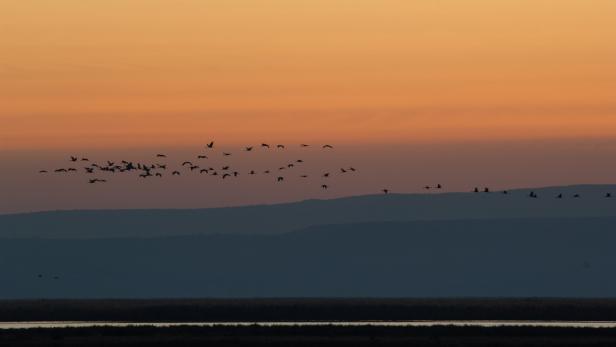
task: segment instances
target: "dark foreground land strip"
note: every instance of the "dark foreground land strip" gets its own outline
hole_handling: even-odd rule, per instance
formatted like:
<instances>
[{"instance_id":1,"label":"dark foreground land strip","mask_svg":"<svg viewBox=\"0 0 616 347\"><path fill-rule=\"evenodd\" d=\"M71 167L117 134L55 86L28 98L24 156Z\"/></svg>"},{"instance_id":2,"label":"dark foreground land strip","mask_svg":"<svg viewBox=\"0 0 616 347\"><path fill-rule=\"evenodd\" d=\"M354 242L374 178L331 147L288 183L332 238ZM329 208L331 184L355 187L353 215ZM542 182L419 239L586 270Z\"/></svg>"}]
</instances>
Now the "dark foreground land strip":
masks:
<instances>
[{"instance_id":1,"label":"dark foreground land strip","mask_svg":"<svg viewBox=\"0 0 616 347\"><path fill-rule=\"evenodd\" d=\"M183 300L46 300L0 301L0 322L33 321L110 321L151 322L226 322L267 321L380 321L451 320L513 320L550 321L616 321L616 299L193 299Z\"/></svg>"},{"instance_id":2,"label":"dark foreground land strip","mask_svg":"<svg viewBox=\"0 0 616 347\"><path fill-rule=\"evenodd\" d=\"M610 329L514 328L477 328L455 327L405 328L395 327L279 327L273 328L249 326L251 327L184 327L162 328L147 327L131 328L95 328L10 330L0 331L0 346L350 346L476 346L505 347L534 346L538 347L563 346L610 347L616 345L616 330Z\"/></svg>"}]
</instances>

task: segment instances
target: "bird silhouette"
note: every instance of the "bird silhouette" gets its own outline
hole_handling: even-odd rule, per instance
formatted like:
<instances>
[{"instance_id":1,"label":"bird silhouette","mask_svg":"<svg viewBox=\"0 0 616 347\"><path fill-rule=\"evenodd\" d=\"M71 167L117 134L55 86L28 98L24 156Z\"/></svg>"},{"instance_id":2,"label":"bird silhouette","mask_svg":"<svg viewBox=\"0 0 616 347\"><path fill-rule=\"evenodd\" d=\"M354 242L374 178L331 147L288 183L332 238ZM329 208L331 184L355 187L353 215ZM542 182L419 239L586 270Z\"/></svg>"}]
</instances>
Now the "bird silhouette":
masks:
<instances>
[{"instance_id":1,"label":"bird silhouette","mask_svg":"<svg viewBox=\"0 0 616 347\"><path fill-rule=\"evenodd\" d=\"M486 187L485 189L484 187L484 192L487 193L491 192L490 191L490 189Z\"/></svg>"},{"instance_id":2,"label":"bird silhouette","mask_svg":"<svg viewBox=\"0 0 616 347\"><path fill-rule=\"evenodd\" d=\"M442 189L442 185L441 184L437 184L436 189Z\"/></svg>"},{"instance_id":3,"label":"bird silhouette","mask_svg":"<svg viewBox=\"0 0 616 347\"><path fill-rule=\"evenodd\" d=\"M304 178L308 178L308 175L302 175L299 177Z\"/></svg>"},{"instance_id":4,"label":"bird silhouette","mask_svg":"<svg viewBox=\"0 0 616 347\"><path fill-rule=\"evenodd\" d=\"M212 149L214 146L214 141L211 142L205 146L207 146L207 148Z\"/></svg>"},{"instance_id":5,"label":"bird silhouette","mask_svg":"<svg viewBox=\"0 0 616 347\"><path fill-rule=\"evenodd\" d=\"M277 182L280 182L284 181L284 177L280 176L278 177L277 178Z\"/></svg>"},{"instance_id":6,"label":"bird silhouette","mask_svg":"<svg viewBox=\"0 0 616 347\"><path fill-rule=\"evenodd\" d=\"M381 191L385 194L389 194L389 190L388 189L384 189Z\"/></svg>"},{"instance_id":7,"label":"bird silhouette","mask_svg":"<svg viewBox=\"0 0 616 347\"><path fill-rule=\"evenodd\" d=\"M506 190L505 189L502 193L505 195L509 194L510 193Z\"/></svg>"},{"instance_id":8,"label":"bird silhouette","mask_svg":"<svg viewBox=\"0 0 616 347\"><path fill-rule=\"evenodd\" d=\"M89 162L89 159L87 158L82 158L81 161L84 162Z\"/></svg>"},{"instance_id":9,"label":"bird silhouette","mask_svg":"<svg viewBox=\"0 0 616 347\"><path fill-rule=\"evenodd\" d=\"M209 170L207 169L201 169L200 172L200 174L207 173L209 173Z\"/></svg>"},{"instance_id":10,"label":"bird silhouette","mask_svg":"<svg viewBox=\"0 0 616 347\"><path fill-rule=\"evenodd\" d=\"M311 145L307 144L301 144L301 147L308 147Z\"/></svg>"},{"instance_id":11,"label":"bird silhouette","mask_svg":"<svg viewBox=\"0 0 616 347\"><path fill-rule=\"evenodd\" d=\"M54 171L58 173L63 172L67 172L67 170L62 168L63 169L57 169Z\"/></svg>"},{"instance_id":12,"label":"bird silhouette","mask_svg":"<svg viewBox=\"0 0 616 347\"><path fill-rule=\"evenodd\" d=\"M328 185L324 184L321 186L322 189L327 190L329 188Z\"/></svg>"},{"instance_id":13,"label":"bird silhouette","mask_svg":"<svg viewBox=\"0 0 616 347\"><path fill-rule=\"evenodd\" d=\"M225 173L222 177L222 179L226 179L226 178L231 176L231 174Z\"/></svg>"},{"instance_id":14,"label":"bird silhouette","mask_svg":"<svg viewBox=\"0 0 616 347\"><path fill-rule=\"evenodd\" d=\"M572 197L576 198L580 198L582 196L580 194L576 194Z\"/></svg>"},{"instance_id":15,"label":"bird silhouette","mask_svg":"<svg viewBox=\"0 0 616 347\"><path fill-rule=\"evenodd\" d=\"M270 146L271 145L264 143L262 143L261 146L263 148L268 148L269 150Z\"/></svg>"},{"instance_id":16,"label":"bird silhouette","mask_svg":"<svg viewBox=\"0 0 616 347\"><path fill-rule=\"evenodd\" d=\"M280 144L276 146L278 147L276 148L281 149L285 149L285 146Z\"/></svg>"},{"instance_id":17,"label":"bird silhouette","mask_svg":"<svg viewBox=\"0 0 616 347\"><path fill-rule=\"evenodd\" d=\"M40 170L39 173L48 173L48 171L46 170Z\"/></svg>"},{"instance_id":18,"label":"bird silhouette","mask_svg":"<svg viewBox=\"0 0 616 347\"><path fill-rule=\"evenodd\" d=\"M173 171L172 174L172 176L177 175L178 176L182 174L178 171Z\"/></svg>"},{"instance_id":19,"label":"bird silhouette","mask_svg":"<svg viewBox=\"0 0 616 347\"><path fill-rule=\"evenodd\" d=\"M200 168L198 167L200 166L194 165L190 167L190 170L193 171Z\"/></svg>"},{"instance_id":20,"label":"bird silhouette","mask_svg":"<svg viewBox=\"0 0 616 347\"><path fill-rule=\"evenodd\" d=\"M70 161L75 162L79 159L77 157L71 156L70 159Z\"/></svg>"},{"instance_id":21,"label":"bird silhouette","mask_svg":"<svg viewBox=\"0 0 616 347\"><path fill-rule=\"evenodd\" d=\"M68 171L71 172L77 172L77 169L75 168L69 168Z\"/></svg>"},{"instance_id":22,"label":"bird silhouette","mask_svg":"<svg viewBox=\"0 0 616 347\"><path fill-rule=\"evenodd\" d=\"M85 168L86 172L86 173L91 174L94 172L94 168L85 167L87 168Z\"/></svg>"},{"instance_id":23,"label":"bird silhouette","mask_svg":"<svg viewBox=\"0 0 616 347\"><path fill-rule=\"evenodd\" d=\"M182 163L182 166L193 166L193 163L189 161L186 161Z\"/></svg>"},{"instance_id":24,"label":"bird silhouette","mask_svg":"<svg viewBox=\"0 0 616 347\"><path fill-rule=\"evenodd\" d=\"M429 190L432 188L429 186L425 186L424 188L425 190Z\"/></svg>"},{"instance_id":25,"label":"bird silhouette","mask_svg":"<svg viewBox=\"0 0 616 347\"><path fill-rule=\"evenodd\" d=\"M325 149L331 149L335 148L331 145L327 144L322 147Z\"/></svg>"},{"instance_id":26,"label":"bird silhouette","mask_svg":"<svg viewBox=\"0 0 616 347\"><path fill-rule=\"evenodd\" d=\"M102 179L90 179L89 182L90 184L94 184L99 182L102 183L108 182L106 180Z\"/></svg>"},{"instance_id":27,"label":"bird silhouette","mask_svg":"<svg viewBox=\"0 0 616 347\"><path fill-rule=\"evenodd\" d=\"M158 177L162 177L163 176L162 173L156 173L155 176Z\"/></svg>"},{"instance_id":28,"label":"bird silhouette","mask_svg":"<svg viewBox=\"0 0 616 347\"><path fill-rule=\"evenodd\" d=\"M479 188L477 187L474 188L474 193L479 193Z\"/></svg>"},{"instance_id":29,"label":"bird silhouette","mask_svg":"<svg viewBox=\"0 0 616 347\"><path fill-rule=\"evenodd\" d=\"M156 157L161 158L166 158L168 157L164 154L157 154Z\"/></svg>"},{"instance_id":30,"label":"bird silhouette","mask_svg":"<svg viewBox=\"0 0 616 347\"><path fill-rule=\"evenodd\" d=\"M231 156L231 153L225 152L223 152L223 156Z\"/></svg>"},{"instance_id":31,"label":"bird silhouette","mask_svg":"<svg viewBox=\"0 0 616 347\"><path fill-rule=\"evenodd\" d=\"M347 173L347 171L343 168L340 169L341 173Z\"/></svg>"},{"instance_id":32,"label":"bird silhouette","mask_svg":"<svg viewBox=\"0 0 616 347\"><path fill-rule=\"evenodd\" d=\"M297 163L304 163L304 161L300 159L296 160Z\"/></svg>"},{"instance_id":33,"label":"bird silhouette","mask_svg":"<svg viewBox=\"0 0 616 347\"><path fill-rule=\"evenodd\" d=\"M532 190L529 194L529 197L532 198L538 198L537 194L533 191Z\"/></svg>"},{"instance_id":34,"label":"bird silhouette","mask_svg":"<svg viewBox=\"0 0 616 347\"><path fill-rule=\"evenodd\" d=\"M207 159L209 158L205 155L198 155L198 157L196 158L201 159Z\"/></svg>"},{"instance_id":35,"label":"bird silhouette","mask_svg":"<svg viewBox=\"0 0 616 347\"><path fill-rule=\"evenodd\" d=\"M328 178L330 175L330 173L325 173L324 172L323 177Z\"/></svg>"},{"instance_id":36,"label":"bird silhouette","mask_svg":"<svg viewBox=\"0 0 616 347\"><path fill-rule=\"evenodd\" d=\"M223 166L222 169L224 171L231 169L230 168L230 166Z\"/></svg>"},{"instance_id":37,"label":"bird silhouette","mask_svg":"<svg viewBox=\"0 0 616 347\"><path fill-rule=\"evenodd\" d=\"M289 168L293 168L294 166L294 164L288 164L287 167Z\"/></svg>"},{"instance_id":38,"label":"bird silhouette","mask_svg":"<svg viewBox=\"0 0 616 347\"><path fill-rule=\"evenodd\" d=\"M350 167L349 170L353 172L354 172L358 171L353 167Z\"/></svg>"},{"instance_id":39,"label":"bird silhouette","mask_svg":"<svg viewBox=\"0 0 616 347\"><path fill-rule=\"evenodd\" d=\"M562 193L556 196L558 197L555 198L559 199L562 199L563 198L563 194Z\"/></svg>"},{"instance_id":40,"label":"bird silhouette","mask_svg":"<svg viewBox=\"0 0 616 347\"><path fill-rule=\"evenodd\" d=\"M255 175L257 173L253 170L252 170L248 173L251 175Z\"/></svg>"},{"instance_id":41,"label":"bird silhouette","mask_svg":"<svg viewBox=\"0 0 616 347\"><path fill-rule=\"evenodd\" d=\"M253 150L253 147L247 147L246 146L245 151L249 152Z\"/></svg>"},{"instance_id":42,"label":"bird silhouette","mask_svg":"<svg viewBox=\"0 0 616 347\"><path fill-rule=\"evenodd\" d=\"M239 176L239 172L235 171L233 173L234 178L235 177Z\"/></svg>"},{"instance_id":43,"label":"bird silhouette","mask_svg":"<svg viewBox=\"0 0 616 347\"><path fill-rule=\"evenodd\" d=\"M266 170L265 172L264 170L264 174L270 174L270 170Z\"/></svg>"},{"instance_id":44,"label":"bird silhouette","mask_svg":"<svg viewBox=\"0 0 616 347\"><path fill-rule=\"evenodd\" d=\"M606 193L605 198L611 198L612 196L612 194L610 193Z\"/></svg>"}]
</instances>

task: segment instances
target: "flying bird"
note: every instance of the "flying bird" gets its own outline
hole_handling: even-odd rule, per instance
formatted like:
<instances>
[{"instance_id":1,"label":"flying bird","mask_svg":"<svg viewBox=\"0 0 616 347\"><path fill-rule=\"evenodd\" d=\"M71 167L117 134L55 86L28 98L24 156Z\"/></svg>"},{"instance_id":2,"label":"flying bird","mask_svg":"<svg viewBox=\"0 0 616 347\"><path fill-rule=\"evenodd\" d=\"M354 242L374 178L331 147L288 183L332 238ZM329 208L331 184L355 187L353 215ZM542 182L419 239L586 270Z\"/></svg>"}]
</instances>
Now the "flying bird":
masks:
<instances>
[{"instance_id":1,"label":"flying bird","mask_svg":"<svg viewBox=\"0 0 616 347\"><path fill-rule=\"evenodd\" d=\"M280 144L276 146L278 147L276 148L281 149L285 149L285 146Z\"/></svg>"},{"instance_id":2,"label":"flying bird","mask_svg":"<svg viewBox=\"0 0 616 347\"><path fill-rule=\"evenodd\" d=\"M172 177L174 175L176 175L178 176L182 174L178 171L173 171L172 173Z\"/></svg>"},{"instance_id":3,"label":"flying bird","mask_svg":"<svg viewBox=\"0 0 616 347\"><path fill-rule=\"evenodd\" d=\"M325 185L325 184L321 186L322 189L327 190L328 189L328 185Z\"/></svg>"},{"instance_id":4,"label":"flying bird","mask_svg":"<svg viewBox=\"0 0 616 347\"><path fill-rule=\"evenodd\" d=\"M278 177L277 178L277 182L280 182L284 181L284 177L280 176Z\"/></svg>"},{"instance_id":5,"label":"flying bird","mask_svg":"<svg viewBox=\"0 0 616 347\"><path fill-rule=\"evenodd\" d=\"M225 173L222 177L222 179L224 179L231 176L231 174Z\"/></svg>"},{"instance_id":6,"label":"flying bird","mask_svg":"<svg viewBox=\"0 0 616 347\"><path fill-rule=\"evenodd\" d=\"M39 173L48 173L48 171L46 170L40 170Z\"/></svg>"},{"instance_id":7,"label":"flying bird","mask_svg":"<svg viewBox=\"0 0 616 347\"><path fill-rule=\"evenodd\" d=\"M307 144L301 144L301 147L308 147L311 145Z\"/></svg>"},{"instance_id":8,"label":"flying bird","mask_svg":"<svg viewBox=\"0 0 616 347\"><path fill-rule=\"evenodd\" d=\"M325 149L333 149L333 146L328 144L327 144L322 147Z\"/></svg>"},{"instance_id":9,"label":"flying bird","mask_svg":"<svg viewBox=\"0 0 616 347\"><path fill-rule=\"evenodd\" d=\"M214 146L214 141L213 141L206 145L207 147L208 148L212 149Z\"/></svg>"},{"instance_id":10,"label":"flying bird","mask_svg":"<svg viewBox=\"0 0 616 347\"><path fill-rule=\"evenodd\" d=\"M94 184L98 182L104 183L107 182L106 180L102 179L90 179L89 182L90 184Z\"/></svg>"},{"instance_id":11,"label":"flying bird","mask_svg":"<svg viewBox=\"0 0 616 347\"><path fill-rule=\"evenodd\" d=\"M191 166L193 165L193 163L189 161L186 161L182 163L182 166L188 166L186 165Z\"/></svg>"},{"instance_id":12,"label":"flying bird","mask_svg":"<svg viewBox=\"0 0 616 347\"><path fill-rule=\"evenodd\" d=\"M324 172L323 177L328 178L330 175L330 173L325 173Z\"/></svg>"},{"instance_id":13,"label":"flying bird","mask_svg":"<svg viewBox=\"0 0 616 347\"><path fill-rule=\"evenodd\" d=\"M79 159L77 157L71 156L70 159L72 162L75 162Z\"/></svg>"},{"instance_id":14,"label":"flying bird","mask_svg":"<svg viewBox=\"0 0 616 347\"><path fill-rule=\"evenodd\" d=\"M264 143L262 143L261 146L263 148L268 148L269 150L270 146L271 145Z\"/></svg>"},{"instance_id":15,"label":"flying bird","mask_svg":"<svg viewBox=\"0 0 616 347\"><path fill-rule=\"evenodd\" d=\"M245 151L249 152L253 150L253 147L247 147L246 146Z\"/></svg>"},{"instance_id":16,"label":"flying bird","mask_svg":"<svg viewBox=\"0 0 616 347\"><path fill-rule=\"evenodd\" d=\"M231 153L223 152L223 155L226 156L231 156Z\"/></svg>"},{"instance_id":17,"label":"flying bird","mask_svg":"<svg viewBox=\"0 0 616 347\"><path fill-rule=\"evenodd\" d=\"M160 158L166 158L168 157L164 154L157 154L157 157Z\"/></svg>"},{"instance_id":18,"label":"flying bird","mask_svg":"<svg viewBox=\"0 0 616 347\"><path fill-rule=\"evenodd\" d=\"M200 155L196 158L201 159L208 159L208 157L204 155Z\"/></svg>"},{"instance_id":19,"label":"flying bird","mask_svg":"<svg viewBox=\"0 0 616 347\"><path fill-rule=\"evenodd\" d=\"M389 190L388 189L384 189L381 191L385 194L389 194Z\"/></svg>"}]
</instances>

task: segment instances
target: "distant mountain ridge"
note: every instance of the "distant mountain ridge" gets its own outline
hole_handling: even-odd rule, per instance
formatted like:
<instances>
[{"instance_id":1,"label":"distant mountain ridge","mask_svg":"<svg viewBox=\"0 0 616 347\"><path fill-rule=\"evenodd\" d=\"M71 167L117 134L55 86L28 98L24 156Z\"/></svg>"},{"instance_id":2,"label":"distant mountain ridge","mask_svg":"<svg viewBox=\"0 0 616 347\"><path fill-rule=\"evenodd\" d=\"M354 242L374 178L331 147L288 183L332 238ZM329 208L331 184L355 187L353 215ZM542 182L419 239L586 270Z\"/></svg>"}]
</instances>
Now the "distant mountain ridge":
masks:
<instances>
[{"instance_id":1,"label":"distant mountain ridge","mask_svg":"<svg viewBox=\"0 0 616 347\"><path fill-rule=\"evenodd\" d=\"M209 234L277 234L290 232L315 225L399 221L426 221L516 218L572 218L616 216L616 185L580 185L572 186L512 190L506 195L501 192L479 193L401 194L359 196L327 200L310 200L286 204L186 210L98 210L42 212L7 215L0 215L0 239L25 238L63 238L68 239L156 237ZM527 197L532 190L540 197L535 199ZM605 198L605 194L610 192L615 196L611 199ZM564 199L555 199L556 195L563 193ZM580 198L573 198L573 194L580 194Z\"/></svg>"},{"instance_id":2,"label":"distant mountain ridge","mask_svg":"<svg viewBox=\"0 0 616 347\"><path fill-rule=\"evenodd\" d=\"M616 297L616 277L612 275L616 264L616 254L613 250L616 243L616 217L594 217L590 218L545 218L380 222L315 226L291 233L263 235L203 235L145 238L89 239L6 239L0 242L0 272L2 276L0 298L116 298L273 297L596 297Z\"/></svg>"}]
</instances>

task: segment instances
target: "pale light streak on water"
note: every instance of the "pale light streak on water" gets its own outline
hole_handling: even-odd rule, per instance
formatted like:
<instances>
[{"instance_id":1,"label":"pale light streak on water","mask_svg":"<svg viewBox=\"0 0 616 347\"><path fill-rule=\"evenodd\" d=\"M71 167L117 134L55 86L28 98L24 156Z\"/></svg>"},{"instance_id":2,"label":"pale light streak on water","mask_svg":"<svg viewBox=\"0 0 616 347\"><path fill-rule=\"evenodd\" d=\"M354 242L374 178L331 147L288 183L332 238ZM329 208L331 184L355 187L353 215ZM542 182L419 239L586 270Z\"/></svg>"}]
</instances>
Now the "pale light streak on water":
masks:
<instances>
[{"instance_id":1,"label":"pale light streak on water","mask_svg":"<svg viewBox=\"0 0 616 347\"><path fill-rule=\"evenodd\" d=\"M59 321L57 322L0 322L0 329L23 329L46 328L78 328L101 327L169 327L187 326L196 327L239 327L246 326L279 327L302 326L306 327L317 326L327 326L358 327L365 326L388 327L426 327L445 326L468 327L525 327L548 328L591 328L612 329L616 328L616 322L592 322L586 321L582 322L570 321L390 321L332 322L323 321L315 322L294 322L290 321L284 322L186 322L164 323L122 322Z\"/></svg>"}]
</instances>

